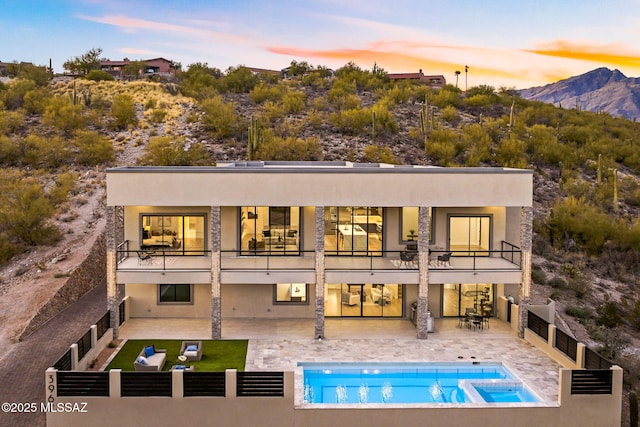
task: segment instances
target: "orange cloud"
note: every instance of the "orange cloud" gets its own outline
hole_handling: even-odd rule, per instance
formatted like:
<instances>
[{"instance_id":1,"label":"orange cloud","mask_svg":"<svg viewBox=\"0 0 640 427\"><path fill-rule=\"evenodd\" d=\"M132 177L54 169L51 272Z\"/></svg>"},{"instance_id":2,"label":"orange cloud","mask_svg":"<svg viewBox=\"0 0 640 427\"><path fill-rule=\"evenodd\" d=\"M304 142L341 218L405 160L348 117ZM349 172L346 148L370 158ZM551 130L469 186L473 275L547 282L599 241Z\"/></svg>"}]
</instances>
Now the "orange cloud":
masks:
<instances>
[{"instance_id":1,"label":"orange cloud","mask_svg":"<svg viewBox=\"0 0 640 427\"><path fill-rule=\"evenodd\" d=\"M425 55L401 53L398 51L376 50L376 48L389 45L389 42L377 42L372 44L372 49L346 49L320 50L304 49L287 46L276 46L268 47L267 50L273 53L290 56L308 58L318 58L337 61L344 61L345 64L350 61L361 64L371 64L371 67L375 63L391 72L409 72L423 69L426 74L438 74L453 75L455 70L464 71L464 64L456 63L434 59ZM501 69L478 66L470 66L470 71L477 76L482 76L498 78L519 79L523 75ZM413 44L420 47L434 47L412 42L392 42L402 44Z\"/></svg>"},{"instance_id":2,"label":"orange cloud","mask_svg":"<svg viewBox=\"0 0 640 427\"><path fill-rule=\"evenodd\" d=\"M575 59L593 62L609 64L622 67L640 67L640 54L632 54L622 53L621 46L611 45L598 47L581 45L561 40L558 40L536 49L526 49L523 51L543 55L571 59Z\"/></svg>"}]
</instances>

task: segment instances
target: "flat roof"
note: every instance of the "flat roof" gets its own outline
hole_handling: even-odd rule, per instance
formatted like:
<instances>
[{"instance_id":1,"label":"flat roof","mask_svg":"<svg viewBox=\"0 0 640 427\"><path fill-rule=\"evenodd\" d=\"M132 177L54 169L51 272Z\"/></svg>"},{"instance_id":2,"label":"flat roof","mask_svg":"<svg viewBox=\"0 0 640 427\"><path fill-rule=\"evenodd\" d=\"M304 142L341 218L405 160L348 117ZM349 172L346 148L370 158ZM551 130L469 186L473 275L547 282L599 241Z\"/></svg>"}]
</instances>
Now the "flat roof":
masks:
<instances>
[{"instance_id":1,"label":"flat roof","mask_svg":"<svg viewBox=\"0 0 640 427\"><path fill-rule=\"evenodd\" d=\"M107 169L107 173L156 173L160 172L167 173L195 173L258 172L285 172L289 173L296 172L310 173L319 172L325 173L354 172L370 173L374 172L395 173L443 173L462 174L471 173L475 174L482 173L494 174L498 173L513 174L533 174L533 170L498 167L463 167L457 168L416 165L397 165L382 163L357 163L345 161L239 161L235 162L220 162L215 166L130 166L116 167Z\"/></svg>"}]
</instances>

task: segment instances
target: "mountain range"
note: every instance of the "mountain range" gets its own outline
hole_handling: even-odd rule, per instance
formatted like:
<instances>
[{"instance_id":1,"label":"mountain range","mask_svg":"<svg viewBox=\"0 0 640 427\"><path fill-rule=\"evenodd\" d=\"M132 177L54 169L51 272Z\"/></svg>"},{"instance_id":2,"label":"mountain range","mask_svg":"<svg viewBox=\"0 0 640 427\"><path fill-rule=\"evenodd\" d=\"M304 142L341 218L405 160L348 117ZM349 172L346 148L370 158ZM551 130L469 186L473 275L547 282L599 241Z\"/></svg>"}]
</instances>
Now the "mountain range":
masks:
<instances>
[{"instance_id":1,"label":"mountain range","mask_svg":"<svg viewBox=\"0 0 640 427\"><path fill-rule=\"evenodd\" d=\"M566 108L577 108L588 111L597 112L605 112L617 117L623 117L633 120L640 120L640 78L633 78L627 77L617 69L613 70L603 67L588 72L584 74L542 86L519 90L518 92L523 98L552 104Z\"/></svg>"}]
</instances>

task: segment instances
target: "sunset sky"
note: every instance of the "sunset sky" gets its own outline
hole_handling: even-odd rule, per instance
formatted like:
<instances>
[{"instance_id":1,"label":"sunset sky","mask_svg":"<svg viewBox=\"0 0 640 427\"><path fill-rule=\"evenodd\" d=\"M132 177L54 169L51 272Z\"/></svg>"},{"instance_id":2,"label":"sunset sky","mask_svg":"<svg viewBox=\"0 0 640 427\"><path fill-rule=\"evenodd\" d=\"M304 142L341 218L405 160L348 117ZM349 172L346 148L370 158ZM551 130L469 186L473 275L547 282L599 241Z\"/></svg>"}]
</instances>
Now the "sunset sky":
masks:
<instances>
[{"instance_id":1,"label":"sunset sky","mask_svg":"<svg viewBox=\"0 0 640 427\"><path fill-rule=\"evenodd\" d=\"M93 48L103 48L103 57L111 60L165 58L180 62L185 70L191 63L202 62L225 71L230 66L242 65L280 70L295 60L337 69L351 60L366 70L375 64L389 72L416 72L421 68L425 74L443 74L449 83L455 84L455 71L460 69L459 87L487 84L494 86L523 88L546 84L600 67L617 68L630 78L640 75L640 0L442 0L343 0L281 1L131 0L3 0L0 10L0 23L3 33L0 49L0 62L25 61L47 66L51 57L55 72L63 72L62 63Z\"/></svg>"}]
</instances>

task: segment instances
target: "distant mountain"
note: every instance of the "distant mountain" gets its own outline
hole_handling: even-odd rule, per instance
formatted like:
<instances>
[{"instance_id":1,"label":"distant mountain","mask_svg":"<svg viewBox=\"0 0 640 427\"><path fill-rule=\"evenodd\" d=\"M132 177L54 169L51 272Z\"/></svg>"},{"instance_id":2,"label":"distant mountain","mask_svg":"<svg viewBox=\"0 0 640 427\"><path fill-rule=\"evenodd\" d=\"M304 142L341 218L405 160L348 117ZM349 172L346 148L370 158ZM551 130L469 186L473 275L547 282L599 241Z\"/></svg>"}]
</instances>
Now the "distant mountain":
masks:
<instances>
[{"instance_id":1,"label":"distant mountain","mask_svg":"<svg viewBox=\"0 0 640 427\"><path fill-rule=\"evenodd\" d=\"M612 70L602 67L583 74L543 86L520 90L517 92L525 99L541 101L566 108L573 108L577 106L584 110L596 112L603 111L615 116L631 119L640 119L640 78L628 78L618 70Z\"/></svg>"}]
</instances>

